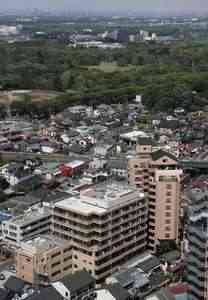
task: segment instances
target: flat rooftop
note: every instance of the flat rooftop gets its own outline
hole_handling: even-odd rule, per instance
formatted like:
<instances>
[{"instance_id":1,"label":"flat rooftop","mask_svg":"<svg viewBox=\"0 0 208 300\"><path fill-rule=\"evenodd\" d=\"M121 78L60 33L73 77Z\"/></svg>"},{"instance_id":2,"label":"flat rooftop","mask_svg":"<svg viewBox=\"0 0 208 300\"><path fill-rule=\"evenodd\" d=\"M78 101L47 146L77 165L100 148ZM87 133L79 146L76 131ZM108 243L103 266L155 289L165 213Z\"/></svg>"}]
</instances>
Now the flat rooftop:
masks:
<instances>
[{"instance_id":1,"label":"flat rooftop","mask_svg":"<svg viewBox=\"0 0 208 300\"><path fill-rule=\"evenodd\" d=\"M124 139L130 140L137 141L139 137L149 137L144 131L135 130L125 133L121 134L120 137Z\"/></svg>"},{"instance_id":2,"label":"flat rooftop","mask_svg":"<svg viewBox=\"0 0 208 300\"><path fill-rule=\"evenodd\" d=\"M10 219L9 222L13 224L14 225L21 226L25 226L37 221L41 219L41 218L48 217L51 215L49 208L45 207L41 207L43 208L36 209L32 209L27 212L23 215L18 216Z\"/></svg>"},{"instance_id":3,"label":"flat rooftop","mask_svg":"<svg viewBox=\"0 0 208 300\"><path fill-rule=\"evenodd\" d=\"M61 248L68 245L69 243L69 242L62 239L56 237L52 235L40 235L40 236L26 241L21 243L21 246L22 250L27 250L34 253L39 253L47 251L57 247L61 247Z\"/></svg>"},{"instance_id":4,"label":"flat rooftop","mask_svg":"<svg viewBox=\"0 0 208 300\"><path fill-rule=\"evenodd\" d=\"M65 164L65 166L73 168L76 168L81 166L86 163L84 162L86 161L77 160L73 160L75 161L72 161L68 163Z\"/></svg>"},{"instance_id":5,"label":"flat rooftop","mask_svg":"<svg viewBox=\"0 0 208 300\"><path fill-rule=\"evenodd\" d=\"M76 212L80 212L83 214L89 214L93 213L102 214L109 210L136 199L144 199L144 193L122 182L123 183L117 182L119 183L103 184L97 185L85 190L78 196L71 197L56 203L55 206L65 209L71 210Z\"/></svg>"}]
</instances>

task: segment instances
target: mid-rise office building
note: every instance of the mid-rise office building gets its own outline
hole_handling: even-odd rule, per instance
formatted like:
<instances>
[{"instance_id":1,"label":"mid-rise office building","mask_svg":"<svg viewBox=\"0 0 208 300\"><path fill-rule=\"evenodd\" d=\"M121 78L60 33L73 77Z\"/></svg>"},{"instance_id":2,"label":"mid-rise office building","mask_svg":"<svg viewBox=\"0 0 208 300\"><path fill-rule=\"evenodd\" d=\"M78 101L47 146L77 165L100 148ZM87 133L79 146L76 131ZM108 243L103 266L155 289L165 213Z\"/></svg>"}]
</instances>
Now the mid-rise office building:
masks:
<instances>
[{"instance_id":1,"label":"mid-rise office building","mask_svg":"<svg viewBox=\"0 0 208 300\"><path fill-rule=\"evenodd\" d=\"M9 244L16 247L20 246L21 242L24 240L30 239L41 234L46 234L50 232L51 218L51 212L49 208L45 207L40 207L33 209L28 210L25 214L14 217L2 223L2 228L3 240Z\"/></svg>"},{"instance_id":2,"label":"mid-rise office building","mask_svg":"<svg viewBox=\"0 0 208 300\"><path fill-rule=\"evenodd\" d=\"M208 191L193 190L190 197L192 201L189 211L188 241L187 267L189 288L189 300L204 300L208 299L208 240Z\"/></svg>"},{"instance_id":3,"label":"mid-rise office building","mask_svg":"<svg viewBox=\"0 0 208 300\"><path fill-rule=\"evenodd\" d=\"M16 256L16 265L17 277L36 286L42 285L46 285L52 282L59 280L72 271L72 256L71 247L69 242L58 238L53 236L44 235L22 242L20 247L17 251Z\"/></svg>"},{"instance_id":4,"label":"mid-rise office building","mask_svg":"<svg viewBox=\"0 0 208 300\"><path fill-rule=\"evenodd\" d=\"M153 151L153 146L151 140L148 138L140 138L139 143L137 146L137 155L129 159L128 167L129 179L129 183L143 190L147 194L149 209L148 227L149 243L149 248L154 252L162 241L172 240L177 242L179 233L180 210L181 188L181 180L182 170L179 169L177 159L171 154L161 150Z\"/></svg>"},{"instance_id":5,"label":"mid-rise office building","mask_svg":"<svg viewBox=\"0 0 208 300\"><path fill-rule=\"evenodd\" d=\"M74 197L55 203L52 214L52 230L55 235L66 240L70 241L72 248L72 266L73 272L79 270L85 269L94 276L98 284L103 282L106 277L107 277L129 259L136 255L145 249L147 245L147 219L148 215L147 202L142 191L141 193L136 189L122 183L113 184L107 185L103 184L81 192L80 197Z\"/></svg>"}]
</instances>

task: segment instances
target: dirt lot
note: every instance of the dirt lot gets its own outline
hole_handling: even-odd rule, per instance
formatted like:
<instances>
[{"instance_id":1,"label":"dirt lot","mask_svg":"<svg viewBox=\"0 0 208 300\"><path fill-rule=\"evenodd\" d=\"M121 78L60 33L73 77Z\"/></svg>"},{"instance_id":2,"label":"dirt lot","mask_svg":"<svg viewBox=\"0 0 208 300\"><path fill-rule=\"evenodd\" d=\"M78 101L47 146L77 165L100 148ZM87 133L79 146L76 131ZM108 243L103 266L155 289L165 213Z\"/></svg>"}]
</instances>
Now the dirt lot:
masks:
<instances>
[{"instance_id":1,"label":"dirt lot","mask_svg":"<svg viewBox=\"0 0 208 300\"><path fill-rule=\"evenodd\" d=\"M23 97L26 95L32 96L31 97L32 101L42 101L47 100L51 98L53 98L62 94L62 93L54 91L38 90L26 90L22 91L16 90L18 91L0 91L0 103L11 103L14 101L20 101L25 98Z\"/></svg>"}]
</instances>

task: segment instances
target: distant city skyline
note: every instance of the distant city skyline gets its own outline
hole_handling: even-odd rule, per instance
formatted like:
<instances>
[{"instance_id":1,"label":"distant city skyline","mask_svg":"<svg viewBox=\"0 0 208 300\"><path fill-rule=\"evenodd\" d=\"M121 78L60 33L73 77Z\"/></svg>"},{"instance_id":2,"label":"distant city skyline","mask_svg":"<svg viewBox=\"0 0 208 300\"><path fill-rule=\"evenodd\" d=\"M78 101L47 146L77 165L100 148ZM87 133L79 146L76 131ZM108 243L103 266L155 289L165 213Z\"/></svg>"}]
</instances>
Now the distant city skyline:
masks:
<instances>
[{"instance_id":1,"label":"distant city skyline","mask_svg":"<svg viewBox=\"0 0 208 300\"><path fill-rule=\"evenodd\" d=\"M208 13L208 0L127 0L81 0L8 0L6 1L0 1L0 12L19 11L31 11L35 9L44 10L64 12L65 11L76 11L92 13L101 12L118 12L126 13L131 12L135 14L142 15L171 15L194 14L203 14L203 15Z\"/></svg>"}]
</instances>

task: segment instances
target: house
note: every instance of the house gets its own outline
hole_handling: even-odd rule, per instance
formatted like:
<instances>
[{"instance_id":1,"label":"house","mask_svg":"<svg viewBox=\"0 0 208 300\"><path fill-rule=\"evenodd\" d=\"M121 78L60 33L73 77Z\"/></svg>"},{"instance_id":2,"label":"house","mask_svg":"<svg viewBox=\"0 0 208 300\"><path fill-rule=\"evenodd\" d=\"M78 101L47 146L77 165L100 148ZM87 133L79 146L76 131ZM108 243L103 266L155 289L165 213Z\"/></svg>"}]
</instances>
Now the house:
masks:
<instances>
[{"instance_id":1,"label":"house","mask_svg":"<svg viewBox=\"0 0 208 300\"><path fill-rule=\"evenodd\" d=\"M176 272L183 268L183 264L181 258L180 252L178 250L174 250L166 253L161 256L161 260L167 265L167 271L171 272Z\"/></svg>"},{"instance_id":2,"label":"house","mask_svg":"<svg viewBox=\"0 0 208 300\"><path fill-rule=\"evenodd\" d=\"M21 295L24 287L26 284L23 280L18 278L14 276L10 276L6 282L4 283L4 287L9 294L14 296L15 295Z\"/></svg>"},{"instance_id":3,"label":"house","mask_svg":"<svg viewBox=\"0 0 208 300\"><path fill-rule=\"evenodd\" d=\"M189 288L188 284L184 283L177 283L173 285L172 284L169 288L169 291L174 295L176 300L188 300L188 296Z\"/></svg>"},{"instance_id":4,"label":"house","mask_svg":"<svg viewBox=\"0 0 208 300\"><path fill-rule=\"evenodd\" d=\"M163 288L161 289L153 294L152 294L145 299L148 300L165 300L163 299L168 300L175 300L175 298L173 294L166 288Z\"/></svg>"},{"instance_id":5,"label":"house","mask_svg":"<svg viewBox=\"0 0 208 300\"><path fill-rule=\"evenodd\" d=\"M59 169L61 172L63 176L67 177L71 177L79 174L83 172L87 165L85 161L79 160L75 160L68 163L61 164L59 167Z\"/></svg>"},{"instance_id":6,"label":"house","mask_svg":"<svg viewBox=\"0 0 208 300\"><path fill-rule=\"evenodd\" d=\"M132 267L130 268L124 269L107 278L106 281L107 284L111 284L116 283L119 285L133 297L140 295L140 296L144 294L150 287L150 282L147 275L142 271L136 267Z\"/></svg>"},{"instance_id":7,"label":"house","mask_svg":"<svg viewBox=\"0 0 208 300\"><path fill-rule=\"evenodd\" d=\"M95 146L94 151L95 156L105 157L108 156L112 155L115 149L115 145L111 144L100 143Z\"/></svg>"},{"instance_id":8,"label":"house","mask_svg":"<svg viewBox=\"0 0 208 300\"><path fill-rule=\"evenodd\" d=\"M89 162L89 166L92 170L93 169L97 170L105 168L107 164L107 160L104 158L98 157L100 158L96 157L92 157L94 158Z\"/></svg>"},{"instance_id":9,"label":"house","mask_svg":"<svg viewBox=\"0 0 208 300\"><path fill-rule=\"evenodd\" d=\"M123 179L128 178L128 172L127 159L112 159L108 161L107 166L108 169L110 174L111 175L115 176L115 177Z\"/></svg>"},{"instance_id":10,"label":"house","mask_svg":"<svg viewBox=\"0 0 208 300\"><path fill-rule=\"evenodd\" d=\"M50 154L55 152L55 148L53 144L49 142L45 142L41 144L41 151L44 153Z\"/></svg>"},{"instance_id":11,"label":"house","mask_svg":"<svg viewBox=\"0 0 208 300\"><path fill-rule=\"evenodd\" d=\"M82 154L86 152L87 150L87 148L77 143L72 144L71 146L69 146L68 150L69 154Z\"/></svg>"},{"instance_id":12,"label":"house","mask_svg":"<svg viewBox=\"0 0 208 300\"><path fill-rule=\"evenodd\" d=\"M133 130L133 131L121 134L120 137L120 139L126 143L127 143L128 146L133 146L137 144L137 140L141 137L148 137L148 136L145 132L137 130Z\"/></svg>"},{"instance_id":13,"label":"house","mask_svg":"<svg viewBox=\"0 0 208 300\"><path fill-rule=\"evenodd\" d=\"M111 300L129 300L133 299L131 295L119 284L118 283L114 283L114 284L109 285L102 287L104 288L99 289L96 291L97 295L97 300L102 300L106 299Z\"/></svg>"},{"instance_id":14,"label":"house","mask_svg":"<svg viewBox=\"0 0 208 300\"><path fill-rule=\"evenodd\" d=\"M5 178L11 186L15 186L26 178L32 174L31 168L30 168L22 163L13 163L5 165L1 168L0 167L0 172L1 176Z\"/></svg>"},{"instance_id":15,"label":"house","mask_svg":"<svg viewBox=\"0 0 208 300\"><path fill-rule=\"evenodd\" d=\"M53 283L48 287L34 293L28 300L68 300L72 299L81 300L88 300L86 299L92 300L96 299L95 284L95 280L87 271L83 270L67 276L60 280Z\"/></svg>"},{"instance_id":16,"label":"house","mask_svg":"<svg viewBox=\"0 0 208 300\"><path fill-rule=\"evenodd\" d=\"M10 295L9 291L5 290L7 289L0 288L0 299L2 300L6 300L10 299Z\"/></svg>"}]
</instances>

